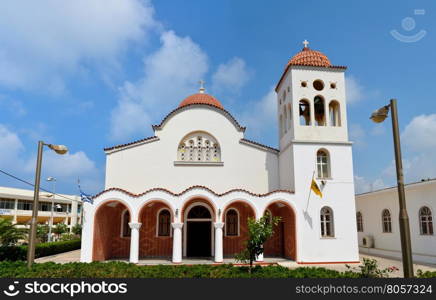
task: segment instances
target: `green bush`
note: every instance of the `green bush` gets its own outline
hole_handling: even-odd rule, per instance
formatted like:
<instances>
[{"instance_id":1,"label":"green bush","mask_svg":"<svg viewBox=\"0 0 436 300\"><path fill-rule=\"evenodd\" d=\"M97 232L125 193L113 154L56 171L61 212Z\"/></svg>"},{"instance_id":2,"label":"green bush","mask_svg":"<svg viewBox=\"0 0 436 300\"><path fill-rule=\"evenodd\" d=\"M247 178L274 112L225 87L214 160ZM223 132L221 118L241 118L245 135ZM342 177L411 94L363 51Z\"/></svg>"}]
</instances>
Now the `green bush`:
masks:
<instances>
[{"instance_id":1,"label":"green bush","mask_svg":"<svg viewBox=\"0 0 436 300\"><path fill-rule=\"evenodd\" d=\"M37 244L35 248L35 258L47 256L70 251L80 249L81 245L81 239L75 239L73 240L64 241L41 243ZM26 260L27 254L27 245L23 245L21 246L0 246L0 261L8 260L9 261L13 261Z\"/></svg>"},{"instance_id":2,"label":"green bush","mask_svg":"<svg viewBox=\"0 0 436 300\"><path fill-rule=\"evenodd\" d=\"M253 267L251 276L248 271L248 267L238 267L230 264L216 265L183 265L175 266L171 265L141 266L133 264L121 262L113 262L71 263L64 264L48 263L34 264L31 270L27 269L25 262L14 262L6 261L0 263L0 277L19 278L118 278L250 278L342 278L340 277L355 278L359 275L352 272L340 272L323 268L309 267L303 267L294 269L290 269L279 266Z\"/></svg>"},{"instance_id":3,"label":"green bush","mask_svg":"<svg viewBox=\"0 0 436 300\"><path fill-rule=\"evenodd\" d=\"M417 271L417 277L420 278L436 278L436 271L425 271L425 272L419 269Z\"/></svg>"}]
</instances>

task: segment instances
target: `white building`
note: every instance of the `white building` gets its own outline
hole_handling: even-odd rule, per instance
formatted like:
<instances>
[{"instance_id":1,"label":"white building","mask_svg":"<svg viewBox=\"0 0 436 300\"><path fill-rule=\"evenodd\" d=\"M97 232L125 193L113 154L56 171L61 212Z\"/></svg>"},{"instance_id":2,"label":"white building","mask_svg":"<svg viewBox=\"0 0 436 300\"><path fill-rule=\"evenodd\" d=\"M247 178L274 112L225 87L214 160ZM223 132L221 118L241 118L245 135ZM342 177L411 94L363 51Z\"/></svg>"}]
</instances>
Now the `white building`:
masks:
<instances>
[{"instance_id":1,"label":"white building","mask_svg":"<svg viewBox=\"0 0 436 300\"><path fill-rule=\"evenodd\" d=\"M392 257L401 258L401 247L399 227L399 208L397 187L393 187L367 193L356 195L356 214L359 242L359 249L363 253ZM408 213L411 236L412 251L414 262L419 262L436 264L436 237L434 233L433 215L436 210L436 180L434 179L405 185L406 205Z\"/></svg>"},{"instance_id":2,"label":"white building","mask_svg":"<svg viewBox=\"0 0 436 300\"><path fill-rule=\"evenodd\" d=\"M54 200L52 200L52 193L41 191L39 199L38 222L40 224L49 224L51 217L51 209L52 201L54 201L53 212L53 224L64 223L68 225L70 229L76 225L81 223L81 212L82 204L79 196L75 195L68 195L60 194L55 196ZM28 226L32 216L34 190L32 190L4 187L0 187L0 217L11 219L13 223L25 226Z\"/></svg>"},{"instance_id":3,"label":"white building","mask_svg":"<svg viewBox=\"0 0 436 300\"><path fill-rule=\"evenodd\" d=\"M341 262L355 262L359 261L357 244L351 144L348 140L344 75L345 67L333 66L323 53L309 49L306 43L304 49L288 61L277 85L277 119L280 129L279 150L243 138L245 129L218 100L200 88L200 92L186 98L157 125L153 126L154 136L122 145L106 148L106 175L105 190L95 196L93 204L84 203L85 213L81 257L84 262L114 258L125 258L136 263L139 258L156 257L170 257L174 263L180 263L184 257L213 257L216 262L222 262L224 256L232 257L243 249L247 234L247 217L260 218L267 211L282 219L273 236L264 246L266 256L286 257L300 263ZM310 191L313 177L324 192L322 199Z\"/></svg>"}]
</instances>

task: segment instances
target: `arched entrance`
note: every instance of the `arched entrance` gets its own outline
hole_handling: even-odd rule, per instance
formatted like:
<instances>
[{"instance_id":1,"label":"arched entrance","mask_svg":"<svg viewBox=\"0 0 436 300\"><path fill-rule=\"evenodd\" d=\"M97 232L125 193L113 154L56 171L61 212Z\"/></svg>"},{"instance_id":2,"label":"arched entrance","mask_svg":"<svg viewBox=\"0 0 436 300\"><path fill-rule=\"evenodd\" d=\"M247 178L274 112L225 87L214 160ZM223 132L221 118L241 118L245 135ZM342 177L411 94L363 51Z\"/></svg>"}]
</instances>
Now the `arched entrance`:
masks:
<instances>
[{"instance_id":1,"label":"arched entrance","mask_svg":"<svg viewBox=\"0 0 436 300\"><path fill-rule=\"evenodd\" d=\"M185 230L184 234L185 238L185 252L187 257L208 257L212 256L213 244L213 228L212 224L213 218L213 210L206 204L202 202L197 202L192 204L186 209L184 221L185 223Z\"/></svg>"},{"instance_id":2,"label":"arched entrance","mask_svg":"<svg viewBox=\"0 0 436 300\"><path fill-rule=\"evenodd\" d=\"M93 261L102 261L114 258L129 258L130 250L130 230L129 223L131 219L131 213L127 207L119 201L113 201L102 204L96 211L94 219L93 253Z\"/></svg>"},{"instance_id":3,"label":"arched entrance","mask_svg":"<svg viewBox=\"0 0 436 300\"><path fill-rule=\"evenodd\" d=\"M289 204L280 201L271 203L264 212L269 212L273 216L281 217L279 224L274 227L274 235L264 244L264 255L272 257L282 257L294 260L296 260L296 220L294 211Z\"/></svg>"}]
</instances>

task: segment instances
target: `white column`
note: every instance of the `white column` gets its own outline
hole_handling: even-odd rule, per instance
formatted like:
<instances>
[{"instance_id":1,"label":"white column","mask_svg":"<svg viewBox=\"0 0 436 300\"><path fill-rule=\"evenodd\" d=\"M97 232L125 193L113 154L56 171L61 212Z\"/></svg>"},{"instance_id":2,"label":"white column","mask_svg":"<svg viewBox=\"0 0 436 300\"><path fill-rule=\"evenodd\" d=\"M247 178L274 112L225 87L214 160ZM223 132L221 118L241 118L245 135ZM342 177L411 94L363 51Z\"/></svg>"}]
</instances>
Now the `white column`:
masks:
<instances>
[{"instance_id":1,"label":"white column","mask_svg":"<svg viewBox=\"0 0 436 300\"><path fill-rule=\"evenodd\" d=\"M215 262L219 263L223 262L223 229L224 223L218 222L216 223L214 223L215 231Z\"/></svg>"},{"instance_id":2,"label":"white column","mask_svg":"<svg viewBox=\"0 0 436 300\"><path fill-rule=\"evenodd\" d=\"M17 222L17 215L18 211L17 213L18 207L18 199L13 199L15 200L14 205L13 220L13 224L16 224Z\"/></svg>"},{"instance_id":3,"label":"white column","mask_svg":"<svg viewBox=\"0 0 436 300\"><path fill-rule=\"evenodd\" d=\"M140 223L129 223L129 225L131 229L131 235L130 254L130 262L133 263L138 263L139 249L139 230L142 224Z\"/></svg>"},{"instance_id":4,"label":"white column","mask_svg":"<svg viewBox=\"0 0 436 300\"><path fill-rule=\"evenodd\" d=\"M259 255L258 255L256 259L257 262L263 262L264 261L264 257L263 253Z\"/></svg>"},{"instance_id":5,"label":"white column","mask_svg":"<svg viewBox=\"0 0 436 300\"><path fill-rule=\"evenodd\" d=\"M174 230L173 233L173 251L172 262L175 263L181 263L182 261L182 231L183 223L172 223L172 226Z\"/></svg>"}]
</instances>

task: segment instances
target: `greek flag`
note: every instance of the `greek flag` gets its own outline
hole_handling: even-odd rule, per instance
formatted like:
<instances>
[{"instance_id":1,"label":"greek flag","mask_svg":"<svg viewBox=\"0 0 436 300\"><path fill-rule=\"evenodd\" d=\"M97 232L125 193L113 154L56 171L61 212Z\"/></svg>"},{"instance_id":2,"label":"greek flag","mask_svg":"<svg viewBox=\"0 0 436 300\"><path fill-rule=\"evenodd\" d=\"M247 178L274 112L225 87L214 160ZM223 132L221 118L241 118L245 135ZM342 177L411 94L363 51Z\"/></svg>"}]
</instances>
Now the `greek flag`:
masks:
<instances>
[{"instance_id":1,"label":"greek flag","mask_svg":"<svg viewBox=\"0 0 436 300\"><path fill-rule=\"evenodd\" d=\"M92 196L83 192L80 185L80 179L78 179L78 186L81 199L82 202L87 202L91 204L93 204L93 200Z\"/></svg>"}]
</instances>

